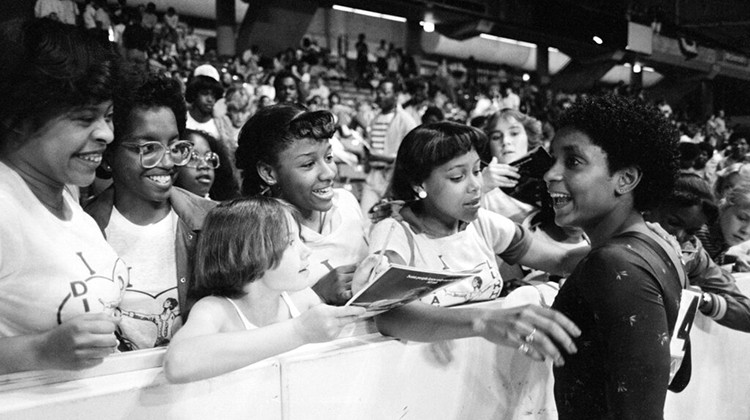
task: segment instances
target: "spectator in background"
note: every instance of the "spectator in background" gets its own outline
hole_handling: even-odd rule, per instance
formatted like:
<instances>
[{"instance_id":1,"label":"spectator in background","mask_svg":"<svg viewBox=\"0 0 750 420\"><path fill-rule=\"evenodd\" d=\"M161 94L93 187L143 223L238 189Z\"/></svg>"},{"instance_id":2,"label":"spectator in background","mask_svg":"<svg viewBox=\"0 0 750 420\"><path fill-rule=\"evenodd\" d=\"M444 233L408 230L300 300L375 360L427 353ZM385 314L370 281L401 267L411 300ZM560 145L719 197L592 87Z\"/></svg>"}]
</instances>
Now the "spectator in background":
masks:
<instances>
[{"instance_id":1,"label":"spectator in background","mask_svg":"<svg viewBox=\"0 0 750 420\"><path fill-rule=\"evenodd\" d=\"M96 26L97 36L104 42L109 42L109 32L111 28L111 22L110 18L109 13L106 6L106 0L95 0L96 9L94 18Z\"/></svg>"},{"instance_id":2,"label":"spectator in background","mask_svg":"<svg viewBox=\"0 0 750 420\"><path fill-rule=\"evenodd\" d=\"M435 106L429 106L425 111L421 119L422 124L430 124L442 121L445 119L443 113L441 109Z\"/></svg>"},{"instance_id":3,"label":"spectator in background","mask_svg":"<svg viewBox=\"0 0 750 420\"><path fill-rule=\"evenodd\" d=\"M393 80L386 80L378 86L376 98L380 111L374 118L370 124L369 135L369 146L367 150L368 172L361 198L361 206L363 213L367 214L371 207L383 197L389 184L396 155L402 140L411 130L417 126L417 122L398 104L398 95L401 89L399 84Z\"/></svg>"},{"instance_id":4,"label":"spectator in background","mask_svg":"<svg viewBox=\"0 0 750 420\"><path fill-rule=\"evenodd\" d=\"M230 159L228 151L223 143L204 132L187 129L184 137L193 144L190 162L177 169L177 176L175 180L175 185L202 197L218 201L225 201L239 196L239 185L235 175L234 164Z\"/></svg>"},{"instance_id":5,"label":"spectator in background","mask_svg":"<svg viewBox=\"0 0 750 420\"><path fill-rule=\"evenodd\" d=\"M368 46L365 40L366 36L363 32L358 35L358 40L355 45L356 57L356 70L358 75L357 84L358 86L367 87L369 86L368 80L369 54Z\"/></svg>"},{"instance_id":6,"label":"spectator in background","mask_svg":"<svg viewBox=\"0 0 750 420\"><path fill-rule=\"evenodd\" d=\"M230 159L234 162L234 155L237 148L239 132L240 130L251 114L251 98L246 89L242 86L233 85L227 90L224 97L226 108L226 114L215 119L220 134L219 139L226 147L229 153Z\"/></svg>"},{"instance_id":7,"label":"spectator in background","mask_svg":"<svg viewBox=\"0 0 750 420\"><path fill-rule=\"evenodd\" d=\"M520 110L521 101L519 96L515 93L511 85L507 84L504 88L504 92L503 97L501 101L501 109L509 108L517 111Z\"/></svg>"},{"instance_id":8,"label":"spectator in background","mask_svg":"<svg viewBox=\"0 0 750 420\"><path fill-rule=\"evenodd\" d=\"M186 50L192 54L198 54L202 53L202 41L200 37L196 33L195 35L194 27L190 25L186 25L186 34L184 38L184 42Z\"/></svg>"},{"instance_id":9,"label":"spectator in background","mask_svg":"<svg viewBox=\"0 0 750 420\"><path fill-rule=\"evenodd\" d=\"M156 6L153 2L149 2L146 7L141 17L141 22L142 26L148 30L153 33L155 27L158 22L158 18L156 14Z\"/></svg>"},{"instance_id":10,"label":"spectator in background","mask_svg":"<svg viewBox=\"0 0 750 420\"><path fill-rule=\"evenodd\" d=\"M86 0L85 3L83 15L82 15L84 27L87 31L94 31L97 29L96 18L95 18L98 5L98 0Z\"/></svg>"},{"instance_id":11,"label":"spectator in background","mask_svg":"<svg viewBox=\"0 0 750 420\"><path fill-rule=\"evenodd\" d=\"M328 99L331 94L330 90L326 84L326 81L323 76L313 77L314 84L315 82L315 88L311 89L308 95L308 99L317 96L324 100L324 105L330 106Z\"/></svg>"},{"instance_id":12,"label":"spectator in background","mask_svg":"<svg viewBox=\"0 0 750 420\"><path fill-rule=\"evenodd\" d=\"M381 39L380 43L375 53L376 57L376 65L378 69L381 74L385 74L387 70L387 62L388 50L385 39Z\"/></svg>"},{"instance_id":13,"label":"spectator in background","mask_svg":"<svg viewBox=\"0 0 750 420\"><path fill-rule=\"evenodd\" d=\"M213 114L213 108L218 98L222 98L223 90L219 80L219 74L217 70L209 64L205 64L196 68L193 78L189 81L186 88L185 97L190 106L187 116L187 128L200 131L204 131L217 138L221 137Z\"/></svg>"},{"instance_id":14,"label":"spectator in background","mask_svg":"<svg viewBox=\"0 0 750 420\"><path fill-rule=\"evenodd\" d=\"M741 331L750 332L750 299L739 290L732 275L718 266L711 258L696 235L704 225L714 225L718 216L717 205L708 183L698 177L688 174L678 176L674 190L660 206L647 214L647 220L658 223L669 233L675 236L681 245L685 268L690 284L699 286L703 293L698 309L705 315L711 317L721 325Z\"/></svg>"},{"instance_id":15,"label":"spectator in background","mask_svg":"<svg viewBox=\"0 0 750 420\"><path fill-rule=\"evenodd\" d=\"M750 138L750 130L743 128L734 131L728 141L728 155L723 160L718 163L717 170L721 170L737 163L745 163L749 161L747 156L749 148L748 141Z\"/></svg>"},{"instance_id":16,"label":"spectator in background","mask_svg":"<svg viewBox=\"0 0 750 420\"><path fill-rule=\"evenodd\" d=\"M141 16L135 11L125 12L128 22L122 35L122 45L124 49L126 60L141 66L145 67L148 58L147 53L149 47L152 39L152 35L150 31L143 27L141 23Z\"/></svg>"},{"instance_id":17,"label":"spectator in background","mask_svg":"<svg viewBox=\"0 0 750 420\"><path fill-rule=\"evenodd\" d=\"M733 271L750 272L750 255L743 253L728 258L727 252L729 248L750 240L750 183L744 182L727 191L724 197L718 199L719 215L716 221L698 231L695 235L701 242L713 261L720 265L733 264Z\"/></svg>"},{"instance_id":18,"label":"spectator in background","mask_svg":"<svg viewBox=\"0 0 750 420\"><path fill-rule=\"evenodd\" d=\"M117 0L117 4L111 7L111 18L114 24L120 23L128 24L127 9L127 0Z\"/></svg>"},{"instance_id":19,"label":"spectator in background","mask_svg":"<svg viewBox=\"0 0 750 420\"><path fill-rule=\"evenodd\" d=\"M285 71L281 71L275 76L273 85L275 90L276 103L280 104L285 103L299 103L300 99L300 90L299 81L292 73Z\"/></svg>"},{"instance_id":20,"label":"spectator in background","mask_svg":"<svg viewBox=\"0 0 750 420\"><path fill-rule=\"evenodd\" d=\"M34 9L34 16L37 18L43 18L47 17L53 20L62 21L63 9L62 2L59 0L37 0Z\"/></svg>"},{"instance_id":21,"label":"spectator in background","mask_svg":"<svg viewBox=\"0 0 750 420\"><path fill-rule=\"evenodd\" d=\"M176 36L176 31L180 21L179 16L176 11L174 7L168 7L167 11L164 16L164 23L170 32L174 33Z\"/></svg>"}]
</instances>

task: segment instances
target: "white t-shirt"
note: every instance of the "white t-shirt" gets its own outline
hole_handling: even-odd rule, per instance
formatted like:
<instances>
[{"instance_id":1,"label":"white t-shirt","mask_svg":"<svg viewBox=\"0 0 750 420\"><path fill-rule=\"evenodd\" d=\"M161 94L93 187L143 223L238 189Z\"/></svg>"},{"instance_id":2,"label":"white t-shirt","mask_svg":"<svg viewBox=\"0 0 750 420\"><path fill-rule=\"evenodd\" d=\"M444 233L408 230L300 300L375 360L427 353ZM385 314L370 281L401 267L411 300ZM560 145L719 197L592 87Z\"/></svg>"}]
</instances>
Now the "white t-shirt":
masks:
<instances>
[{"instance_id":1,"label":"white t-shirt","mask_svg":"<svg viewBox=\"0 0 750 420\"><path fill-rule=\"evenodd\" d=\"M358 201L351 193L343 189L334 189L333 207L327 212L322 234L302 225L301 236L311 251L309 268L311 278L318 279L339 266L360 263L367 255L368 249L364 221Z\"/></svg>"},{"instance_id":2,"label":"white t-shirt","mask_svg":"<svg viewBox=\"0 0 750 420\"><path fill-rule=\"evenodd\" d=\"M107 240L123 259L129 262L130 284L121 302L122 320L120 325L124 337L133 344L133 349L165 346L181 323L178 299L175 248L175 240L178 217L173 209L163 220L143 226L132 223L113 207L109 223L105 230Z\"/></svg>"},{"instance_id":3,"label":"white t-shirt","mask_svg":"<svg viewBox=\"0 0 750 420\"><path fill-rule=\"evenodd\" d=\"M202 131L212 135L214 138L219 139L220 137L218 129L213 117L206 122L201 123L194 119L188 111L187 115L186 126L187 129Z\"/></svg>"},{"instance_id":4,"label":"white t-shirt","mask_svg":"<svg viewBox=\"0 0 750 420\"><path fill-rule=\"evenodd\" d=\"M104 238L94 220L85 213L67 188L63 192L65 204L72 212L70 220L62 221L47 210L17 173L0 162L0 337L6 337L44 332L82 313L113 312L121 298L122 292L129 282L127 268Z\"/></svg>"},{"instance_id":5,"label":"white t-shirt","mask_svg":"<svg viewBox=\"0 0 750 420\"><path fill-rule=\"evenodd\" d=\"M398 222L391 218L385 219L374 226L370 236L370 254L381 250L393 223L401 225L395 227L386 249L395 252L407 263L415 267L433 270L445 269L458 271L476 269L481 269L476 276L438 290L422 299L426 303L442 306L449 306L472 300L485 300L497 298L501 292L503 283L495 258L495 254L502 254L510 260L522 257L528 249L530 242L530 236L524 236L519 240L514 239L518 226L506 217L481 209L477 219L471 223L463 230L447 237L433 238L424 233L418 233L406 221Z\"/></svg>"}]
</instances>

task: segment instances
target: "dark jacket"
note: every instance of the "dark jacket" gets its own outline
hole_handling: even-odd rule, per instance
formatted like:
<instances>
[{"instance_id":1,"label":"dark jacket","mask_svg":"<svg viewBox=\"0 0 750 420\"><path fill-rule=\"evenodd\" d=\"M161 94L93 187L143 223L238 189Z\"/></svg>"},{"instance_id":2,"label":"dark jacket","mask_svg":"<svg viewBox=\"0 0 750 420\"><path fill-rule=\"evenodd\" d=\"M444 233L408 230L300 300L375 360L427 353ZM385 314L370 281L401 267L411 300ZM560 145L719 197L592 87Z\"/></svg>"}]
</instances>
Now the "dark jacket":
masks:
<instances>
[{"instance_id":1,"label":"dark jacket","mask_svg":"<svg viewBox=\"0 0 750 420\"><path fill-rule=\"evenodd\" d=\"M194 250L206 215L217 203L200 197L178 187L172 187L169 198L170 203L178 217L175 241L175 252L178 294L180 313L185 323L190 309L195 302L188 294L188 287L192 280ZM110 220L114 199L114 188L110 187L84 206L84 210L93 217L103 234Z\"/></svg>"}]
</instances>

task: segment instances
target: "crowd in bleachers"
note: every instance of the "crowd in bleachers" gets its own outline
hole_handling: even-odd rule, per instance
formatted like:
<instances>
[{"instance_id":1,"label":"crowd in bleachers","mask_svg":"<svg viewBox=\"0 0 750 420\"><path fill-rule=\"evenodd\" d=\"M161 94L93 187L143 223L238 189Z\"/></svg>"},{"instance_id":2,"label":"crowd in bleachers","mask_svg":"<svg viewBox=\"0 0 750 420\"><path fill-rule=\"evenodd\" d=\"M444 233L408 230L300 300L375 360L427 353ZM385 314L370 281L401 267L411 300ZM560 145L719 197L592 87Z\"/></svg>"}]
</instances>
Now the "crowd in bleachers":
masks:
<instances>
[{"instance_id":1,"label":"crowd in bleachers","mask_svg":"<svg viewBox=\"0 0 750 420\"><path fill-rule=\"evenodd\" d=\"M171 345L165 362L167 376L177 383L211 377L311 342L330 340L365 311L358 307L341 307L391 261L424 269L474 270L473 276L377 318L383 333L425 342L476 335L516 348L534 360L553 360L560 383L578 381L594 345L603 350L589 361L638 365L638 376L625 375L641 393L661 396L641 405L655 413L663 405L680 272L663 253L677 254L643 222L653 220L676 237L690 265L690 283L703 289L700 311L728 327L750 332L750 299L740 293L727 269L750 271L750 132L729 125L722 110L706 120L690 120L664 101L647 100L644 91L622 85L575 93L556 91L523 78L520 70L501 68L492 77L476 77L476 62L451 63L443 57L432 71L385 40L371 54L365 33L354 44L355 60L321 47L313 38L278 53L261 51L258 47L224 58L172 9L158 14L154 4L128 8L125 0L113 7L102 0L88 0L81 8L70 0L38 0L36 16L50 18L4 29L13 35L1 38L8 51L30 50L3 58L1 85L8 96L0 101L0 193L7 196L2 237L20 238L16 244L0 244L0 307L12 308L0 325L2 372L43 368L80 368L120 351ZM517 287L551 281L563 297L554 307L452 310L441 307L497 298ZM560 413L589 410L584 395L608 401L603 413L639 405L632 400L613 400L610 378L588 382L581 395L559 390ZM608 320L632 326L641 315L650 321L649 329L609 337L653 348L660 358L642 352L607 352L607 339L592 334L602 310ZM610 257L618 269L599 289L580 285L604 273L596 262ZM631 322L602 302L638 302ZM42 321L30 320L29 295L45 306ZM634 291L619 286L626 276L650 286ZM623 250L637 248L649 267L634 273L637 257ZM23 245L38 247L39 257L22 259ZM108 284L98 285L94 272L113 273ZM655 365L659 378L643 378L639 372ZM44 289L52 276L63 286ZM591 308L571 303L592 299ZM46 231L31 226L43 219Z\"/></svg>"}]
</instances>

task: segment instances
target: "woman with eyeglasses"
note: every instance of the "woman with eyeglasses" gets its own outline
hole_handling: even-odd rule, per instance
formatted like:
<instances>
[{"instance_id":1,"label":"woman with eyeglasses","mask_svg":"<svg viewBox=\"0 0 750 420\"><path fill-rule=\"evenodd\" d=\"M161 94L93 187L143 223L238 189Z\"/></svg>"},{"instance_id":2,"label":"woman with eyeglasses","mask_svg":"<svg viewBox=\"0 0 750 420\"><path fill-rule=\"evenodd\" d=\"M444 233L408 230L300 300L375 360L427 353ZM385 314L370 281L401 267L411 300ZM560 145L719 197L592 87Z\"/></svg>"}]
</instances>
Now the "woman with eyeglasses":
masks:
<instances>
[{"instance_id":1,"label":"woman with eyeglasses","mask_svg":"<svg viewBox=\"0 0 750 420\"><path fill-rule=\"evenodd\" d=\"M193 160L193 143L185 139L186 106L178 82L166 76L134 70L123 74L123 81L117 90L114 103L114 141L107 147L102 164L112 174L113 186L100 194L86 206L86 211L92 215L111 245L128 264L130 282L119 307L122 314L120 325L121 351L167 345L189 311L188 289L192 276L193 249L200 233L205 215L216 204L172 185L178 170Z\"/></svg>"},{"instance_id":2,"label":"woman with eyeglasses","mask_svg":"<svg viewBox=\"0 0 750 420\"><path fill-rule=\"evenodd\" d=\"M193 144L190 162L178 169L175 185L202 197L219 201L239 197L239 187L233 172L233 166L225 145L206 132L187 129L185 138Z\"/></svg>"}]
</instances>

